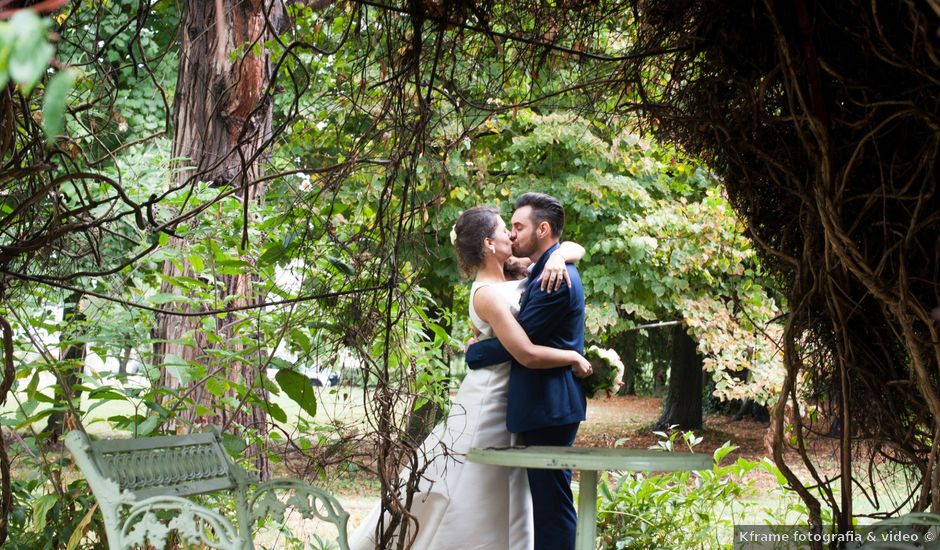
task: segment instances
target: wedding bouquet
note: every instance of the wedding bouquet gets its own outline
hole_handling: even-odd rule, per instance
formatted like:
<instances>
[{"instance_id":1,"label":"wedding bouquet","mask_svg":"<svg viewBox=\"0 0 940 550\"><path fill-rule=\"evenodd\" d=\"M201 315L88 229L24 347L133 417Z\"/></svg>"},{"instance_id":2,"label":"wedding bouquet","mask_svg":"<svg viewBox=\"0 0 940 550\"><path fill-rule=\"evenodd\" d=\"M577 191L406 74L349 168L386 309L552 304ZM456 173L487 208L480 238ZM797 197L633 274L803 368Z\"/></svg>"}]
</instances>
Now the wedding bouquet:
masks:
<instances>
[{"instance_id":1,"label":"wedding bouquet","mask_svg":"<svg viewBox=\"0 0 940 550\"><path fill-rule=\"evenodd\" d=\"M590 361L593 371L591 375L580 380L587 397L592 399L599 391L604 391L610 398L623 384L624 365L615 350L590 346L585 353L585 357Z\"/></svg>"}]
</instances>

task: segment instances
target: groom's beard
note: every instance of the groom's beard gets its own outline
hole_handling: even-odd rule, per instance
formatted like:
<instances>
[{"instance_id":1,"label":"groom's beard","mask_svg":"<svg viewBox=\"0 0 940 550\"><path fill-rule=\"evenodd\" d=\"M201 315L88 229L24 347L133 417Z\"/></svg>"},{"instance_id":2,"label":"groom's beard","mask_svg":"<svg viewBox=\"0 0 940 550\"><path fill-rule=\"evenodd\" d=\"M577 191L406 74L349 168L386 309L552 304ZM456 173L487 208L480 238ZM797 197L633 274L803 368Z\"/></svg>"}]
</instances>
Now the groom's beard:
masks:
<instances>
[{"instance_id":1,"label":"groom's beard","mask_svg":"<svg viewBox=\"0 0 940 550\"><path fill-rule=\"evenodd\" d=\"M533 262L537 260L537 258L533 259L531 256L537 248L535 240L533 239L528 242L523 242L518 239L512 243L512 251L514 256L519 257L529 257Z\"/></svg>"}]
</instances>

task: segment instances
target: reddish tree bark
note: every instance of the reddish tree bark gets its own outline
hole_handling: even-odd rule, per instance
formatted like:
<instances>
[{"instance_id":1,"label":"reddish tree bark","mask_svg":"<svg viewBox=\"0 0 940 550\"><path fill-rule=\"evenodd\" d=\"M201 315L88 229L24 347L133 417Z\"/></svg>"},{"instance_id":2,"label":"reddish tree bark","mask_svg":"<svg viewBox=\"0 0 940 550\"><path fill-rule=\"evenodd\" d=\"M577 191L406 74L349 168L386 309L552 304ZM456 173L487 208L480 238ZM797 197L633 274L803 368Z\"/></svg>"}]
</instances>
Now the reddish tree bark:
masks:
<instances>
[{"instance_id":1,"label":"reddish tree bark","mask_svg":"<svg viewBox=\"0 0 940 550\"><path fill-rule=\"evenodd\" d=\"M272 130L272 106L270 96L265 95L271 78L271 64L264 44L283 17L281 2L224 0L215 2L185 2L181 25L180 62L174 107L173 159L182 159L174 171L174 184L181 185L209 182L217 186L233 186L240 189L237 194L245 206L245 223L250 223L250 211L263 195L263 184L254 184L262 175ZM204 352L210 345L194 317L160 315L155 336L161 340L154 351L161 357L172 355L207 366L211 373L253 388L257 377L263 376L257 365L246 362L213 364ZM262 435L267 434L267 418L261 409L246 404L233 412L202 385L190 388L190 397L198 404L206 404L215 415L197 415L193 406L182 412L182 418L193 424L224 424L256 430ZM225 305L236 307L256 300L249 274L221 276L220 303L228 297L237 297ZM263 479L269 477L269 465L261 448L248 448ZM182 261L182 270L172 262L166 261L163 272L171 277L193 276L191 265ZM222 344L230 346L234 315L218 319ZM160 381L167 387L176 387L180 384L164 368ZM174 292L170 283L163 282L161 292ZM185 247L186 241L175 240L175 245Z\"/></svg>"}]
</instances>

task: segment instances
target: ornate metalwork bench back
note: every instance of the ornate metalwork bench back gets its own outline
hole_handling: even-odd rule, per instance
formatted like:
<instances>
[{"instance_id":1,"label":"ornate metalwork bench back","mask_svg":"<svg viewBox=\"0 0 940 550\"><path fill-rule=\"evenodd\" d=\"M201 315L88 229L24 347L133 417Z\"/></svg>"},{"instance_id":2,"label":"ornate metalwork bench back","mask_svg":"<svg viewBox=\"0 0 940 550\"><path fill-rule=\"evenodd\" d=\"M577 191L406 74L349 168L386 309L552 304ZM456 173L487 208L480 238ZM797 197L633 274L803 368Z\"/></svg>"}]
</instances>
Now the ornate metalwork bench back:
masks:
<instances>
[{"instance_id":1,"label":"ornate metalwork bench back","mask_svg":"<svg viewBox=\"0 0 940 550\"><path fill-rule=\"evenodd\" d=\"M196 434L117 440L92 441L83 432L73 431L66 436L65 442L85 476L100 506L110 547L116 549L149 547L161 548L175 540L186 541L199 547L229 550L253 550L252 528L260 519L267 517L283 525L285 510L295 508L306 518L317 518L336 525L339 548L348 550L346 529L349 516L335 498L327 492L295 479L279 479L260 483L231 460L223 447L220 433L210 427L211 431ZM185 497L220 491L231 492L237 515L237 528L221 514Z\"/></svg>"}]
</instances>

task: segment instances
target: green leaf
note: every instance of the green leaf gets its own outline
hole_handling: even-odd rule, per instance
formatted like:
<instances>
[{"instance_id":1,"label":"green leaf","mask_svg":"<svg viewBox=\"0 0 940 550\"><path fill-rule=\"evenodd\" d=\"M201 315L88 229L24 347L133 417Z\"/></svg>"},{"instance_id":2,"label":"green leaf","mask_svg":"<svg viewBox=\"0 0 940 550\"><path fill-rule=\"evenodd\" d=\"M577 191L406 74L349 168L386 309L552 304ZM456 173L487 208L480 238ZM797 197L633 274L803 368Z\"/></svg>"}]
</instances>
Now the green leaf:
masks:
<instances>
[{"instance_id":1,"label":"green leaf","mask_svg":"<svg viewBox=\"0 0 940 550\"><path fill-rule=\"evenodd\" d=\"M287 395L291 399L299 405L303 411L307 412L311 417L315 417L317 409L316 398L310 380L306 377L294 371L282 369L276 373L275 379L280 387Z\"/></svg>"},{"instance_id":2,"label":"green leaf","mask_svg":"<svg viewBox=\"0 0 940 550\"><path fill-rule=\"evenodd\" d=\"M284 256L287 250L285 248L280 242L274 242L268 247L260 257L258 261L263 265L274 263L279 259Z\"/></svg>"},{"instance_id":3,"label":"green leaf","mask_svg":"<svg viewBox=\"0 0 940 550\"><path fill-rule=\"evenodd\" d=\"M34 396L38 388L39 380L39 373L40 372L36 371L28 383L26 389L26 395L28 400L34 400Z\"/></svg>"},{"instance_id":4,"label":"green leaf","mask_svg":"<svg viewBox=\"0 0 940 550\"><path fill-rule=\"evenodd\" d=\"M48 513L57 502L58 496L54 493L39 496L34 503L33 508L34 528L36 532L42 533L46 524L46 517Z\"/></svg>"},{"instance_id":5,"label":"green leaf","mask_svg":"<svg viewBox=\"0 0 940 550\"><path fill-rule=\"evenodd\" d=\"M206 388L209 393L217 397L222 396L225 392L228 386L227 381L216 378L209 378L206 382Z\"/></svg>"},{"instance_id":6,"label":"green leaf","mask_svg":"<svg viewBox=\"0 0 940 550\"><path fill-rule=\"evenodd\" d=\"M309 338L306 333L299 329L296 328L291 331L290 337L292 342L300 347L305 353L305 354L309 354L311 350L311 346Z\"/></svg>"},{"instance_id":7,"label":"green leaf","mask_svg":"<svg viewBox=\"0 0 940 550\"><path fill-rule=\"evenodd\" d=\"M25 419L16 426L17 430L27 427L56 412L65 412L65 407L49 407Z\"/></svg>"},{"instance_id":8,"label":"green leaf","mask_svg":"<svg viewBox=\"0 0 940 550\"><path fill-rule=\"evenodd\" d=\"M285 411L279 406L275 403L271 402L267 402L265 406L270 416L276 421L282 423L286 423L288 419Z\"/></svg>"},{"instance_id":9,"label":"green leaf","mask_svg":"<svg viewBox=\"0 0 940 550\"><path fill-rule=\"evenodd\" d=\"M730 441L726 441L721 447L715 450L714 455L714 460L716 464L720 462L727 454L733 451L739 447L731 445Z\"/></svg>"},{"instance_id":10,"label":"green leaf","mask_svg":"<svg viewBox=\"0 0 940 550\"><path fill-rule=\"evenodd\" d=\"M42 122L47 141L51 143L63 130L65 110L68 96L74 87L75 79L75 72L70 69L55 73L46 86L43 107L43 115Z\"/></svg>"},{"instance_id":11,"label":"green leaf","mask_svg":"<svg viewBox=\"0 0 940 550\"><path fill-rule=\"evenodd\" d=\"M15 38L15 31L10 27L9 23L0 22L0 89L5 89L9 80L9 74L8 70L9 62L9 58L12 51Z\"/></svg>"},{"instance_id":12,"label":"green leaf","mask_svg":"<svg viewBox=\"0 0 940 550\"><path fill-rule=\"evenodd\" d=\"M337 268L339 272L347 276L354 276L356 272L354 267L348 263L338 258L331 256L327 257L330 264Z\"/></svg>"},{"instance_id":13,"label":"green leaf","mask_svg":"<svg viewBox=\"0 0 940 550\"><path fill-rule=\"evenodd\" d=\"M201 256L192 253L189 257L189 261L195 273L199 273L203 271L205 266L204 267L204 262Z\"/></svg>"},{"instance_id":14,"label":"green leaf","mask_svg":"<svg viewBox=\"0 0 940 550\"><path fill-rule=\"evenodd\" d=\"M222 441L223 445L230 454L234 455L238 455L241 453L247 448L247 444L241 439L229 433L222 433Z\"/></svg>"},{"instance_id":15,"label":"green leaf","mask_svg":"<svg viewBox=\"0 0 940 550\"><path fill-rule=\"evenodd\" d=\"M187 385L194 379L193 374L193 365L177 355L171 354L166 354L163 365L166 370L183 385Z\"/></svg>"},{"instance_id":16,"label":"green leaf","mask_svg":"<svg viewBox=\"0 0 940 550\"><path fill-rule=\"evenodd\" d=\"M160 417L155 415L147 417L144 421L140 423L137 427L136 436L146 436L152 433L156 428L160 421Z\"/></svg>"},{"instance_id":17,"label":"green leaf","mask_svg":"<svg viewBox=\"0 0 940 550\"><path fill-rule=\"evenodd\" d=\"M54 54L55 48L47 41L46 22L31 10L19 10L9 23L14 30L14 43L9 59L9 75L12 79L23 87L23 91L28 94L36 83L41 78Z\"/></svg>"},{"instance_id":18,"label":"green leaf","mask_svg":"<svg viewBox=\"0 0 940 550\"><path fill-rule=\"evenodd\" d=\"M92 390L88 395L88 400L124 400L125 396L117 392L112 387L100 387ZM72 391L76 391L74 387Z\"/></svg>"}]
</instances>

